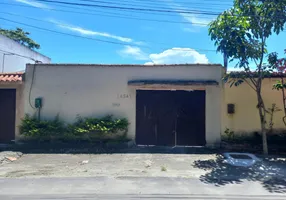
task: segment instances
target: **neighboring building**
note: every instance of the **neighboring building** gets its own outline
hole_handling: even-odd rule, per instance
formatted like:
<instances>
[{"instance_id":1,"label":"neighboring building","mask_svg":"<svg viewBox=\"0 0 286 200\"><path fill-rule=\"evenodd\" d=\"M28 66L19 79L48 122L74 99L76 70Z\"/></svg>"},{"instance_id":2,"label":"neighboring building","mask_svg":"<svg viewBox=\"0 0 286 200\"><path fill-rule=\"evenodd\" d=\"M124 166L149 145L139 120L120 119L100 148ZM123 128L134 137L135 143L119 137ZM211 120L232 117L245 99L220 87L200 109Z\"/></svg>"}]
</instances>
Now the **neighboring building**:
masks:
<instances>
[{"instance_id":1,"label":"neighboring building","mask_svg":"<svg viewBox=\"0 0 286 200\"><path fill-rule=\"evenodd\" d=\"M50 63L51 59L33 50L32 50L25 46L20 44L9 38L0 34L0 73L17 72L24 71L27 63L34 63L37 61L44 63Z\"/></svg>"},{"instance_id":2,"label":"neighboring building","mask_svg":"<svg viewBox=\"0 0 286 200\"><path fill-rule=\"evenodd\" d=\"M40 116L44 119L54 119L57 115L66 122L73 122L78 114L83 117L95 117L111 114L117 117L127 117L130 123L128 134L129 138L135 140L137 144L148 145L165 145L172 146L176 145L191 146L213 145L219 143L221 134L222 98L222 77L224 70L221 65L201 64L163 65L148 66L144 65L92 65L70 64L28 64L25 75L24 106L25 113L33 115L38 111L30 106L34 104L35 99L39 97L43 98L43 105Z\"/></svg>"},{"instance_id":3,"label":"neighboring building","mask_svg":"<svg viewBox=\"0 0 286 200\"><path fill-rule=\"evenodd\" d=\"M18 126L20 125L21 119L24 115L23 94L23 90L24 86L22 81L23 73L0 73L0 142L7 142L15 140L15 136L17 136L19 132L18 131Z\"/></svg>"},{"instance_id":4,"label":"neighboring building","mask_svg":"<svg viewBox=\"0 0 286 200\"><path fill-rule=\"evenodd\" d=\"M246 83L243 83L237 87L233 86L231 88L229 83L224 84L224 95L222 125L222 134L227 129L229 129L237 135L253 134L255 132L260 132L261 128L259 115L257 107L257 99L255 91ZM281 111L274 113L273 120L274 124L273 128L275 132L285 131L286 127L284 124L282 119L284 115L282 95L281 91L273 90L273 85L281 78L274 74L268 78L264 78L262 86L262 91L263 97L266 107L270 109L272 106L272 104L277 104L276 105ZM227 107L228 104L234 104L234 114L228 114ZM268 123L271 115L267 115L267 119Z\"/></svg>"}]
</instances>

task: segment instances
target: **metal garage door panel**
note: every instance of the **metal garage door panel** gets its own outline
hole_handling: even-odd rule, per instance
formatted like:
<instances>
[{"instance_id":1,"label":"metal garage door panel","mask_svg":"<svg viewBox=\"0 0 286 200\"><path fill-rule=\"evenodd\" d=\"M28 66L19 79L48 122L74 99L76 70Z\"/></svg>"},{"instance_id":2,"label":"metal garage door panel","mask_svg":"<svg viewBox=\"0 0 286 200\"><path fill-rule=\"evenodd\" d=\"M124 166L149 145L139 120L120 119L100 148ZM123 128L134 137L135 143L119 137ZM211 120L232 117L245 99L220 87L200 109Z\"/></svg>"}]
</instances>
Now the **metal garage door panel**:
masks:
<instances>
[{"instance_id":1,"label":"metal garage door panel","mask_svg":"<svg viewBox=\"0 0 286 200\"><path fill-rule=\"evenodd\" d=\"M177 140L177 145L186 146L203 146L206 144L205 137L205 91L196 91L190 92L182 91L177 93L177 113L178 113L176 130Z\"/></svg>"},{"instance_id":2,"label":"metal garage door panel","mask_svg":"<svg viewBox=\"0 0 286 200\"><path fill-rule=\"evenodd\" d=\"M136 94L136 143L139 145L156 145L155 129L155 125L154 112L152 107L151 106L150 102L150 98L148 98L148 92L146 91L137 91Z\"/></svg>"},{"instance_id":3,"label":"metal garage door panel","mask_svg":"<svg viewBox=\"0 0 286 200\"><path fill-rule=\"evenodd\" d=\"M16 99L16 90L14 89L0 89L0 142L10 142L10 141L15 139L15 119Z\"/></svg>"},{"instance_id":4,"label":"metal garage door panel","mask_svg":"<svg viewBox=\"0 0 286 200\"><path fill-rule=\"evenodd\" d=\"M175 123L174 118L176 117L175 102L175 91L157 91L157 96L155 97L156 101L154 101L156 109L157 125L158 130L157 133L157 145L162 146L174 146L175 144Z\"/></svg>"},{"instance_id":5,"label":"metal garage door panel","mask_svg":"<svg viewBox=\"0 0 286 200\"><path fill-rule=\"evenodd\" d=\"M174 104L171 91L157 91L139 90L138 92L137 90L136 103L136 143L144 145L150 145L171 146L175 144L174 123L174 115L175 117L173 102Z\"/></svg>"}]
</instances>

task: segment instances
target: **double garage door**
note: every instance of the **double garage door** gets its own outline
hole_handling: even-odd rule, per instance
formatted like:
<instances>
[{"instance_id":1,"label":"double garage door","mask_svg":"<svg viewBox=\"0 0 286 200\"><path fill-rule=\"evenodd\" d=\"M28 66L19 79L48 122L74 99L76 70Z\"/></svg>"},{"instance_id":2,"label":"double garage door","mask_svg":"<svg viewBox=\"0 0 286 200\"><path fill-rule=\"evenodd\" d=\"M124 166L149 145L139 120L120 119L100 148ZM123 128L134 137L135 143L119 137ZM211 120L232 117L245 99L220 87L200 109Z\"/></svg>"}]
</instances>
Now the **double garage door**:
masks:
<instances>
[{"instance_id":1,"label":"double garage door","mask_svg":"<svg viewBox=\"0 0 286 200\"><path fill-rule=\"evenodd\" d=\"M137 90L136 101L136 143L139 145L177 146L202 146L206 144L205 139L205 91L179 91Z\"/></svg>"}]
</instances>

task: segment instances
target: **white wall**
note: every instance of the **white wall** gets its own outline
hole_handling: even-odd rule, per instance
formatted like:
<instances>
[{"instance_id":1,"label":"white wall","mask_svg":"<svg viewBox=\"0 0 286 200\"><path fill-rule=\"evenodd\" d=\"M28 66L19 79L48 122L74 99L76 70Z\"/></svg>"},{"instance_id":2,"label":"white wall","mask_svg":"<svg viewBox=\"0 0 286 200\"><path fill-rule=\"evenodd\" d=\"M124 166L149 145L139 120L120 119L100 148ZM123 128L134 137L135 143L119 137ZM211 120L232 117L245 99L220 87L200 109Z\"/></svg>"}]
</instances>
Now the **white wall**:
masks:
<instances>
[{"instance_id":1,"label":"white wall","mask_svg":"<svg viewBox=\"0 0 286 200\"><path fill-rule=\"evenodd\" d=\"M84 117L93 116L103 116L107 114L112 114L117 117L128 117L130 124L128 136L135 139L136 97L136 89L131 87L127 84L129 80L181 79L190 80L215 80L221 82L222 67L218 66L136 66L118 66L70 65L47 65L41 64L39 65L27 65L24 96L25 100L25 113L33 114L35 111L29 104L29 96L32 79L33 69L34 71L34 80L31 92L31 103L34 104L34 99L41 96L43 100L42 117L46 119L53 119L57 114L67 122L71 122L75 120L76 115L80 115ZM206 86L206 138L209 145L220 141L221 115L221 84L218 86ZM120 94L128 94L130 98L120 98Z\"/></svg>"},{"instance_id":2,"label":"white wall","mask_svg":"<svg viewBox=\"0 0 286 200\"><path fill-rule=\"evenodd\" d=\"M14 72L21 71L25 70L26 64L29 63L34 63L34 61L30 59L14 55L4 55L6 56L3 55L8 53L2 52L3 51L11 52L13 53L32 58L32 59L40 61L43 63L50 63L51 59L24 46L0 34L0 73L3 72ZM3 56L5 57L4 60L4 71L3 68Z\"/></svg>"}]
</instances>

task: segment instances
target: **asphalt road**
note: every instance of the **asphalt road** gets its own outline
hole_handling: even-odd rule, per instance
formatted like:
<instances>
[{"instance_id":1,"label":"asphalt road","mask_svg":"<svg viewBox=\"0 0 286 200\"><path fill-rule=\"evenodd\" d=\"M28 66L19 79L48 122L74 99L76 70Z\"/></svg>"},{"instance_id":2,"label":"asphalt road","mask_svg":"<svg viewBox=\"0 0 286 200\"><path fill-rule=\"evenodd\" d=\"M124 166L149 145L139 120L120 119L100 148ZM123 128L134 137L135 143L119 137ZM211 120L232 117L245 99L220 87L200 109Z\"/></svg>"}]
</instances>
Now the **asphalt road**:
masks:
<instances>
[{"instance_id":1,"label":"asphalt road","mask_svg":"<svg viewBox=\"0 0 286 200\"><path fill-rule=\"evenodd\" d=\"M0 200L13 199L26 200L43 199L47 200L54 199L72 200L79 199L106 199L110 200L117 199L187 199L231 199L229 200L253 199L258 200L269 199L273 200L277 199L286 199L286 193L271 193L258 182L245 181L238 184L230 184L223 186L218 186L211 184L202 183L199 179L175 178L155 177L151 178L135 177L96 177L92 178L44 178L30 179L26 178L14 179L0 179Z\"/></svg>"},{"instance_id":2,"label":"asphalt road","mask_svg":"<svg viewBox=\"0 0 286 200\"><path fill-rule=\"evenodd\" d=\"M6 200L6 199L23 200L78 200L90 200L94 199L107 200L131 200L146 199L151 200L170 199L176 199L185 200L189 199L194 200L281 200L285 200L285 197L269 196L247 196L245 195L241 196L219 195L221 196L203 195L48 195L24 196L20 195L22 196L1 196L1 199Z\"/></svg>"}]
</instances>

